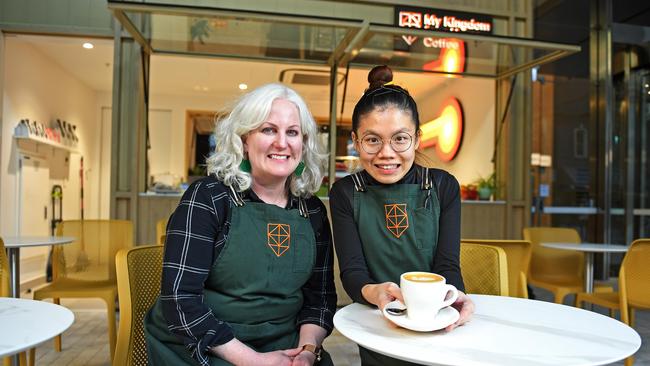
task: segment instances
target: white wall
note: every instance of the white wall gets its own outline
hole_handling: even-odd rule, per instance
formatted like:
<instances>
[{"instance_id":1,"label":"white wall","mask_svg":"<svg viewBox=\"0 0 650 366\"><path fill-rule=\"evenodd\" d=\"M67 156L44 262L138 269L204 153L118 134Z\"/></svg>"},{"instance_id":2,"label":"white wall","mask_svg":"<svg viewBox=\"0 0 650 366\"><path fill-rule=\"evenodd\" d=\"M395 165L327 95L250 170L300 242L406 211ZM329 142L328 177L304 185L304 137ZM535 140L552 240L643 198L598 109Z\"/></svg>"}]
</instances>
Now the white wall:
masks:
<instances>
[{"instance_id":1,"label":"white wall","mask_svg":"<svg viewBox=\"0 0 650 366\"><path fill-rule=\"evenodd\" d=\"M78 153L71 153L67 162L60 158L61 152L54 152L46 149L39 153L46 160L49 171L49 180L34 182L24 186L29 190L23 194L44 197L39 194L47 191L45 202L29 202L39 208L36 212L43 212L41 207L48 206L48 222L52 215L49 194L53 184L60 184L63 188L63 219L80 219L80 180L79 176L80 158L84 156L84 216L89 219L99 217L99 166L98 153L100 149L97 93L75 78L28 43L9 35L3 38L4 48L3 62L4 86L2 98L2 130L0 160L0 233L6 236L22 234L39 235L49 235L49 230L41 228L36 229L29 227L29 218L23 218L22 233L18 232L16 210L21 201L17 195L17 169L16 164L18 151L13 138L14 127L22 118L47 123L58 118L76 125L79 139ZM20 251L24 258L45 254L48 248L33 248L31 253L27 250ZM21 274L31 268L21 268ZM23 174L23 180L31 178L27 175Z\"/></svg>"},{"instance_id":2,"label":"white wall","mask_svg":"<svg viewBox=\"0 0 650 366\"><path fill-rule=\"evenodd\" d=\"M464 135L460 149L457 155L451 162L445 163L438 159L433 148L426 149L425 154L437 162L436 166L449 172L455 176L461 184L473 183L479 177L487 177L494 171L491 161L494 144L495 113L494 109L495 97L495 82L487 79L471 78L450 78L429 94L415 96L419 109L421 124L437 117L441 105L448 97L455 97L461 103L464 115Z\"/></svg>"}]
</instances>

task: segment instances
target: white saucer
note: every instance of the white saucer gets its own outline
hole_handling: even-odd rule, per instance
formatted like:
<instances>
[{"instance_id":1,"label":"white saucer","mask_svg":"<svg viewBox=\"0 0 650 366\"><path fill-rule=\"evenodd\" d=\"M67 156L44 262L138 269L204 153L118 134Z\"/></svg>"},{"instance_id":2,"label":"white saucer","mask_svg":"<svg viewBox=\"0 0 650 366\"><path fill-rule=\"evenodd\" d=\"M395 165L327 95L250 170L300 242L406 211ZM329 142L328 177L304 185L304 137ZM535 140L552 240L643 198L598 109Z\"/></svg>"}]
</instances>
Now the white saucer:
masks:
<instances>
[{"instance_id":1,"label":"white saucer","mask_svg":"<svg viewBox=\"0 0 650 366\"><path fill-rule=\"evenodd\" d=\"M398 299L386 305L383 311L384 316L389 320L399 326L411 330L421 332L429 332L442 329L456 322L460 316L459 312L451 306L448 306L440 310L434 320L427 322L411 320L407 315L394 315L390 314L385 310L388 308L397 308L404 309L405 307Z\"/></svg>"}]
</instances>

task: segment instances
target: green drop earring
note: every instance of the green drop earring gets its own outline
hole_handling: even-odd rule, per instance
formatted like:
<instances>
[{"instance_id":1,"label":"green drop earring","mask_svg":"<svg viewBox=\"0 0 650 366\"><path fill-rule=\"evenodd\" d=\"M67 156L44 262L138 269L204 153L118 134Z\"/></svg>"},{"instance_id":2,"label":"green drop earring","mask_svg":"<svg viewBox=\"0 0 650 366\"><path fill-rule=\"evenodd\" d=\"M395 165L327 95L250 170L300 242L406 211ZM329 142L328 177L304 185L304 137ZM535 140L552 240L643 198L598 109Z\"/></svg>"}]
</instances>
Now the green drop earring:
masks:
<instances>
[{"instance_id":1,"label":"green drop earring","mask_svg":"<svg viewBox=\"0 0 650 366\"><path fill-rule=\"evenodd\" d=\"M249 173L252 171L252 167L249 159L243 159L240 164L239 167L240 170L244 172Z\"/></svg>"},{"instance_id":2,"label":"green drop earring","mask_svg":"<svg viewBox=\"0 0 650 366\"><path fill-rule=\"evenodd\" d=\"M300 161L295 170L294 173L297 177L299 177L303 174L305 167L305 166L304 162Z\"/></svg>"}]
</instances>

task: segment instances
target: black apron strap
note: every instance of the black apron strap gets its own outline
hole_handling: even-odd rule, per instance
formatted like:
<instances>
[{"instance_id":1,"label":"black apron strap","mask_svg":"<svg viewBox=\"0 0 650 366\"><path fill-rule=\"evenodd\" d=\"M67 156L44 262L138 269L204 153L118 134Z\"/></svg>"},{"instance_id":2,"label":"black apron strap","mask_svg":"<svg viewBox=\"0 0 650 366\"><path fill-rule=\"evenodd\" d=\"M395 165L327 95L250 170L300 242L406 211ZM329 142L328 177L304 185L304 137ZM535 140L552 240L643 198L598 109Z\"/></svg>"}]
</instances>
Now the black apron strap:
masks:
<instances>
[{"instance_id":1,"label":"black apron strap","mask_svg":"<svg viewBox=\"0 0 650 366\"><path fill-rule=\"evenodd\" d=\"M420 185L420 189L426 191L425 199L423 205L424 208L429 208L431 200L431 195L432 181L430 176L428 167L419 167L418 172L420 176L421 180Z\"/></svg>"},{"instance_id":2,"label":"black apron strap","mask_svg":"<svg viewBox=\"0 0 650 366\"><path fill-rule=\"evenodd\" d=\"M355 186L355 190L358 192L365 192L366 190L366 186L365 181L361 173L362 172L357 172L351 175Z\"/></svg>"},{"instance_id":3,"label":"black apron strap","mask_svg":"<svg viewBox=\"0 0 650 366\"><path fill-rule=\"evenodd\" d=\"M298 207L300 215L301 216L305 218L308 218L309 216L308 208L304 198L300 197L298 197Z\"/></svg>"},{"instance_id":4,"label":"black apron strap","mask_svg":"<svg viewBox=\"0 0 650 366\"><path fill-rule=\"evenodd\" d=\"M234 187L231 185L229 186L228 186L230 191L229 193L229 197L235 206L240 207L244 206L244 201L241 195L241 193L237 192Z\"/></svg>"}]
</instances>

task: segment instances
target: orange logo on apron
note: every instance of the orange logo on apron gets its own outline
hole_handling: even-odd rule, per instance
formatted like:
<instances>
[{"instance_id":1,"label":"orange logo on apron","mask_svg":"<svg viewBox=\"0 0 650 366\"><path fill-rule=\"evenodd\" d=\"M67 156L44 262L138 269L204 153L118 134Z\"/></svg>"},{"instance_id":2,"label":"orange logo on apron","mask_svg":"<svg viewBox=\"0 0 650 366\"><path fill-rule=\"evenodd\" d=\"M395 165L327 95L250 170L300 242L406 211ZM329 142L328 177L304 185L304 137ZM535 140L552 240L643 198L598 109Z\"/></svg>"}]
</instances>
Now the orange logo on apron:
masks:
<instances>
[{"instance_id":1,"label":"orange logo on apron","mask_svg":"<svg viewBox=\"0 0 650 366\"><path fill-rule=\"evenodd\" d=\"M406 204L386 204L385 206L386 228L398 239L406 230L409 226L408 221L408 216L406 210Z\"/></svg>"},{"instance_id":2,"label":"orange logo on apron","mask_svg":"<svg viewBox=\"0 0 650 366\"><path fill-rule=\"evenodd\" d=\"M273 250L277 257L279 257L285 253L289 249L290 245L290 225L286 224L276 224L269 223L267 226L267 242L269 246Z\"/></svg>"}]
</instances>

